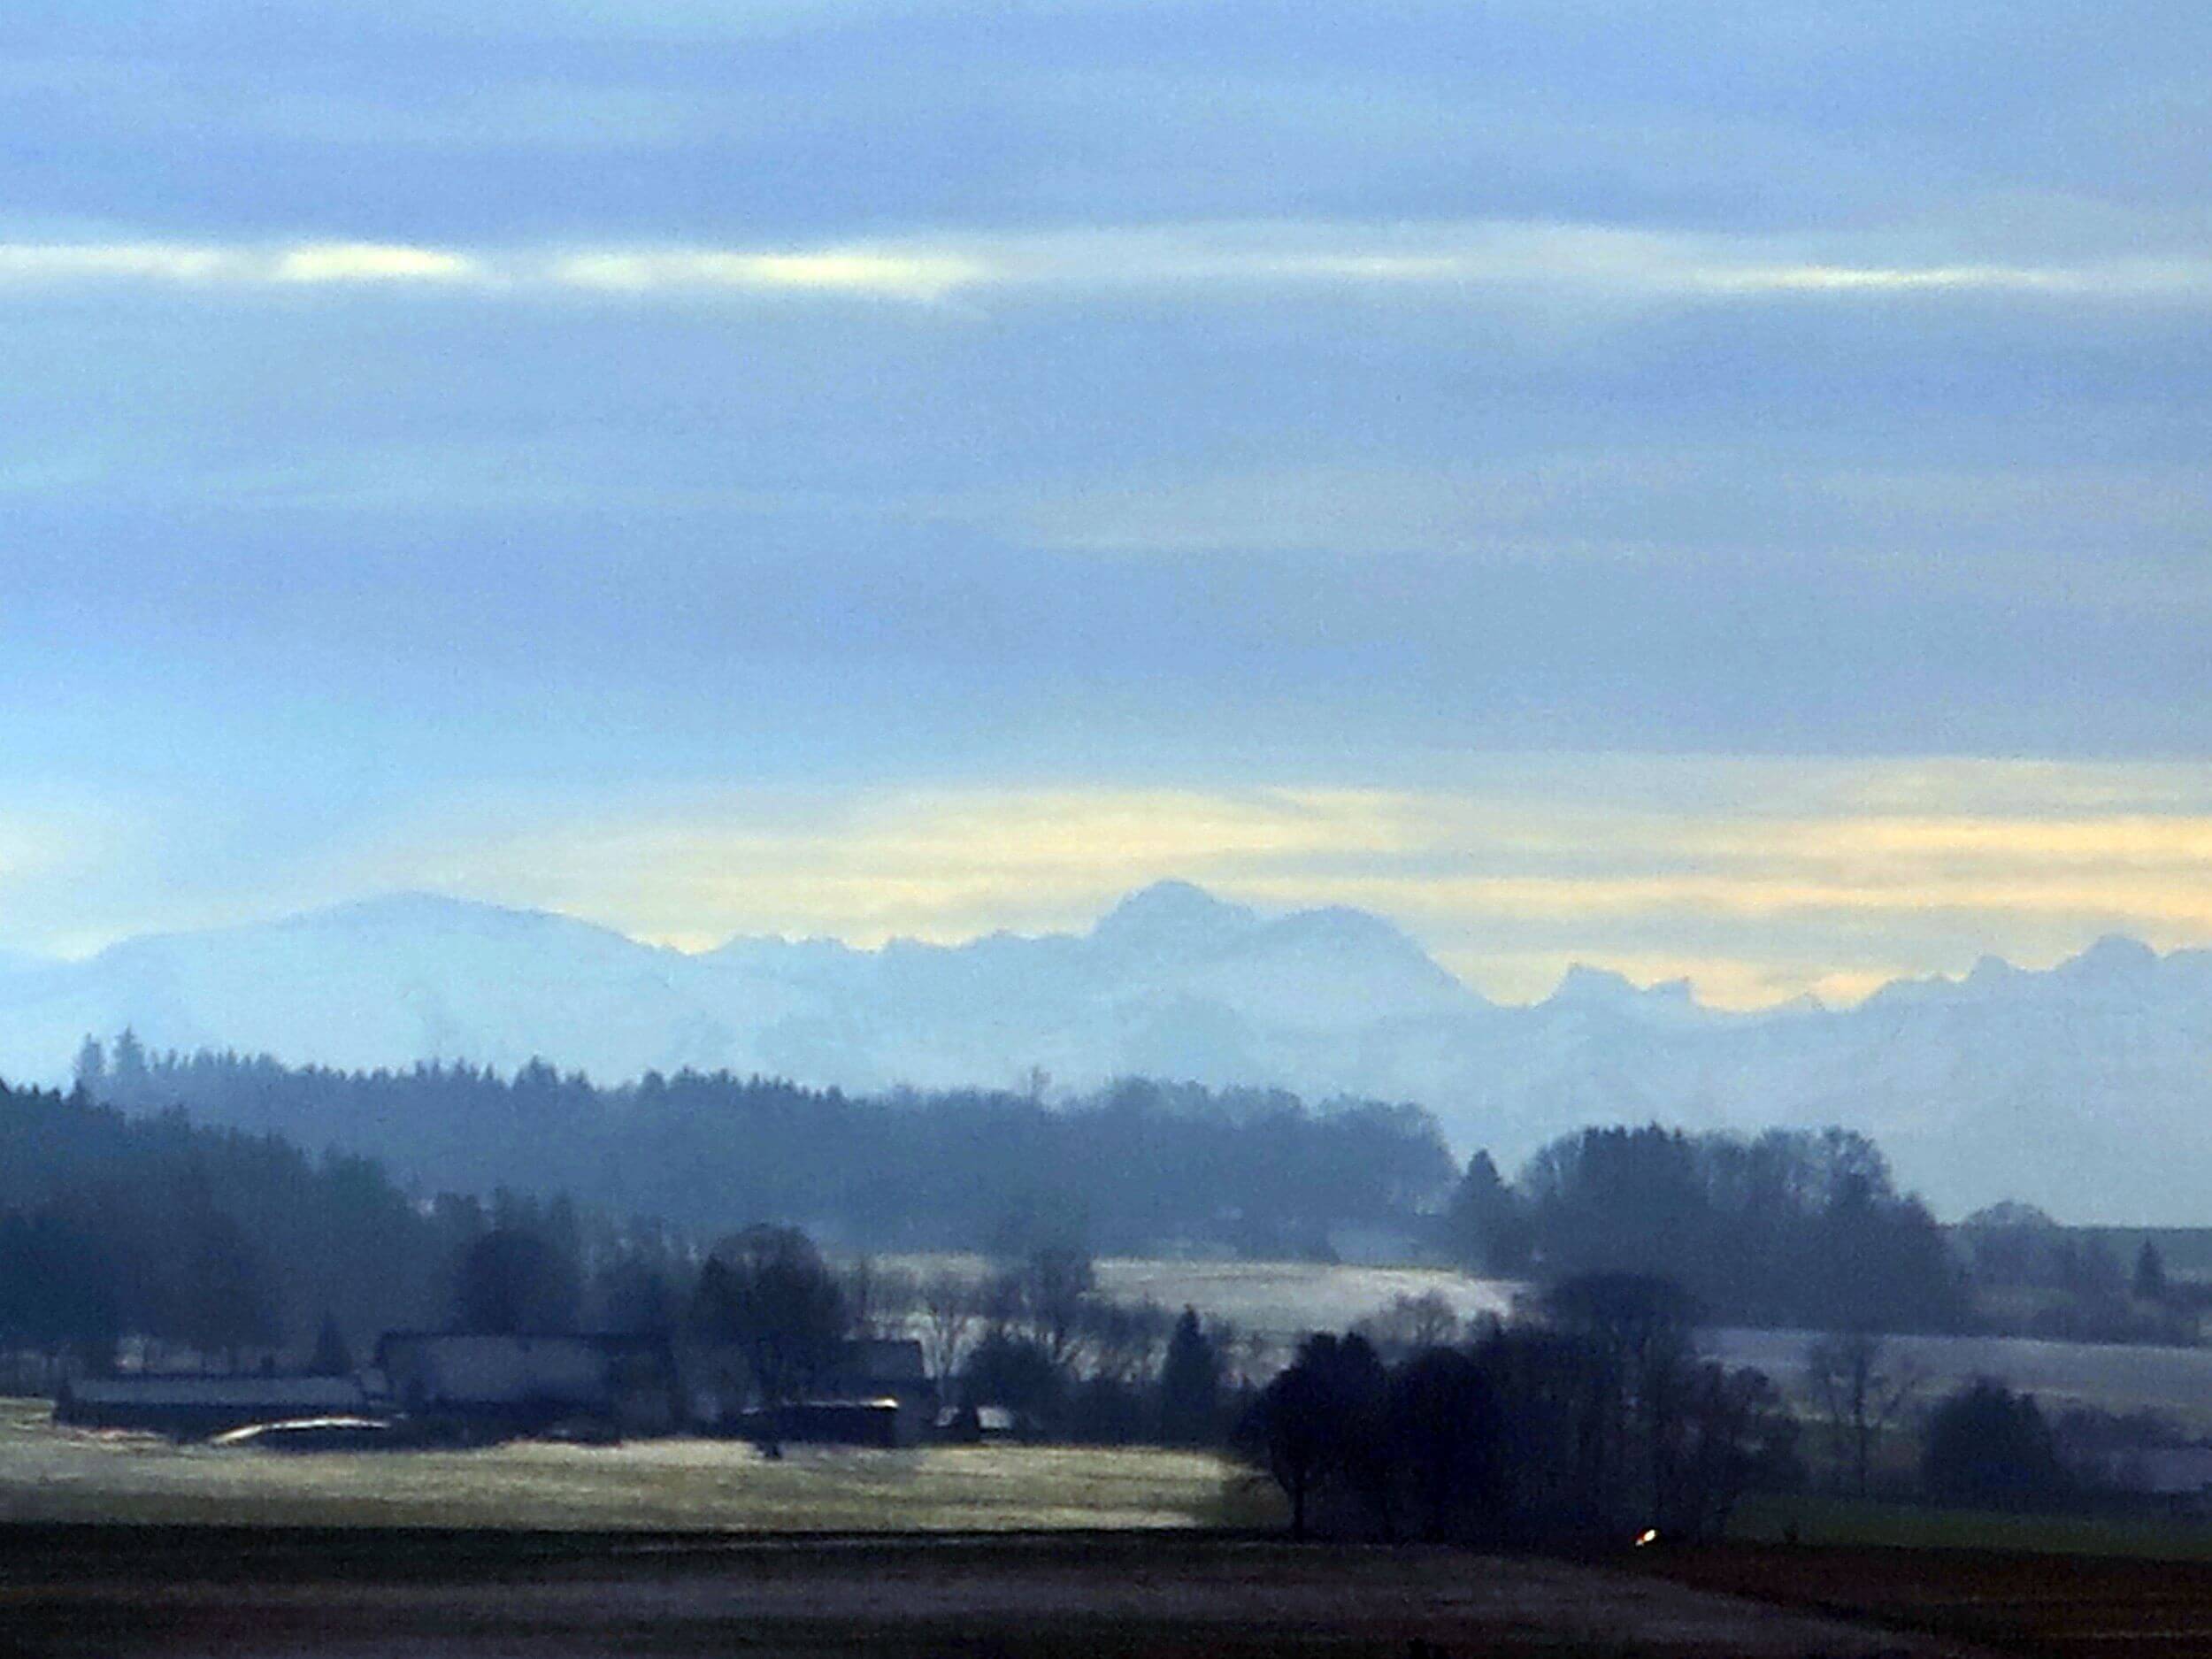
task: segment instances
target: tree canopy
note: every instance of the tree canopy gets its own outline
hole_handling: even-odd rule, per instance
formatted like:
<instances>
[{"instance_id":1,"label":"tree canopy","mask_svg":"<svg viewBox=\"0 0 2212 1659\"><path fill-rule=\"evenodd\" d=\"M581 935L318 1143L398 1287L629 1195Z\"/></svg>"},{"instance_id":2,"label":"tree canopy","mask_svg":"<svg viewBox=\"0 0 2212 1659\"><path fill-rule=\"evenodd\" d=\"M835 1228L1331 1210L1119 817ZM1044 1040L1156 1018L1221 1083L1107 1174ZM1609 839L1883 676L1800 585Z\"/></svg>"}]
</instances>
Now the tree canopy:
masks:
<instances>
[{"instance_id":1,"label":"tree canopy","mask_svg":"<svg viewBox=\"0 0 2212 1659\"><path fill-rule=\"evenodd\" d=\"M464 1064L352 1073L231 1054L150 1054L134 1047L126 1071L119 1041L81 1064L86 1088L139 1114L184 1105L200 1120L378 1156L403 1176L459 1191L563 1191L614 1215L649 1214L708 1236L746 1217L822 1226L865 1248L1027 1248L1075 1233L1094 1248L1131 1253L1170 1241L1206 1241L1258 1256L1319 1255L1338 1225L1412 1225L1450 1191L1455 1165L1434 1118L1417 1107L1359 1100L1311 1105L1286 1092L1127 1080L1061 1105L1013 1092L897 1093L865 1099L766 1078L686 1071L607 1087L534 1061L510 1077Z\"/></svg>"},{"instance_id":2,"label":"tree canopy","mask_svg":"<svg viewBox=\"0 0 2212 1659\"><path fill-rule=\"evenodd\" d=\"M1897 1192L1883 1154L1868 1138L1845 1130L1774 1130L1749 1138L1718 1133L1694 1134L1655 1125L1586 1128L1540 1148L1509 1188L1479 1154L1471 1164L1448 1212L1463 1260L1495 1272L1529 1268L1548 1282L1605 1272L1658 1275L1679 1284L1713 1319L1745 1324L1916 1331L1959 1329L1968 1316L1963 1284L1936 1222L1918 1199Z\"/></svg>"}]
</instances>

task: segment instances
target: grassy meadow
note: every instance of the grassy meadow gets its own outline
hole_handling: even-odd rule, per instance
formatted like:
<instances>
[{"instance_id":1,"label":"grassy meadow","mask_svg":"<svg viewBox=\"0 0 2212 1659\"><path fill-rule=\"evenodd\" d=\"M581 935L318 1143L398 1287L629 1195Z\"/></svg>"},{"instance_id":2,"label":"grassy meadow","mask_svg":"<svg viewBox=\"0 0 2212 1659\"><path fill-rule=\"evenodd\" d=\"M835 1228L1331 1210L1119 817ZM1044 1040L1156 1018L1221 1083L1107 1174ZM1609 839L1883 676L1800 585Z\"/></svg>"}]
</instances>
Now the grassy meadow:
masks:
<instances>
[{"instance_id":1,"label":"grassy meadow","mask_svg":"<svg viewBox=\"0 0 2212 1659\"><path fill-rule=\"evenodd\" d=\"M772 1462L745 1442L696 1440L641 1440L610 1448L524 1441L474 1449L304 1454L173 1444L157 1436L66 1428L52 1424L45 1401L0 1400L0 1522L128 1522L559 1529L891 1532L1176 1528L1274 1524L1271 1495L1218 1457L1181 1451L1048 1447L933 1447L899 1451L794 1447Z\"/></svg>"}]
</instances>

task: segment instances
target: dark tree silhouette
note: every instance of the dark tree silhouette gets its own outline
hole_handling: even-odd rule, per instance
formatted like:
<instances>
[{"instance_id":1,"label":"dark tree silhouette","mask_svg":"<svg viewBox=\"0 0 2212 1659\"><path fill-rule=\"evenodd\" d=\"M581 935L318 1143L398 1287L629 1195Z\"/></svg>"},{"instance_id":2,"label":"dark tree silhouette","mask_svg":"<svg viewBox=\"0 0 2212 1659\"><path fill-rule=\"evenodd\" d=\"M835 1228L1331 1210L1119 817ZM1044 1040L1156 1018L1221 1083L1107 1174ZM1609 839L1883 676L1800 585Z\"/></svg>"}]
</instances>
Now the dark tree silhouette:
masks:
<instances>
[{"instance_id":1,"label":"dark tree silhouette","mask_svg":"<svg viewBox=\"0 0 2212 1659\"><path fill-rule=\"evenodd\" d=\"M1947 1330L1961 1327L1968 1313L1963 1286L1941 1232L1919 1201L1896 1194L1881 1152L1864 1137L1844 1131L1771 1131L1748 1141L1725 1134L1691 1135L1657 1126L1588 1129L1549 1144L1523 1171L1516 1194L1536 1255L1548 1277L1626 1271L1664 1276L1682 1285L1717 1317L1734 1323L1804 1325L1821 1329Z\"/></svg>"},{"instance_id":2,"label":"dark tree silhouette","mask_svg":"<svg viewBox=\"0 0 2212 1659\"><path fill-rule=\"evenodd\" d=\"M1415 1355L1402 1365L1391 1379L1390 1417L1397 1456L1409 1479L1425 1535L1433 1542L1468 1533L1494 1520L1501 1445L1506 1428L1499 1415L1495 1390L1479 1363L1466 1352L1434 1347Z\"/></svg>"},{"instance_id":3,"label":"dark tree silhouette","mask_svg":"<svg viewBox=\"0 0 2212 1659\"><path fill-rule=\"evenodd\" d=\"M964 1403L971 1407L1000 1406L1013 1411L1027 1423L1049 1430L1058 1428L1065 1407L1069 1380L1066 1371L1054 1360L1042 1343L1030 1336L1008 1333L987 1334L970 1353L961 1375L959 1392Z\"/></svg>"},{"instance_id":4,"label":"dark tree silhouette","mask_svg":"<svg viewBox=\"0 0 2212 1659\"><path fill-rule=\"evenodd\" d=\"M234 1364L238 1348L277 1341L280 1333L264 1256L236 1222L226 1213L211 1210L188 1217L173 1266L172 1284L176 1333L203 1354L222 1354Z\"/></svg>"},{"instance_id":5,"label":"dark tree silhouette","mask_svg":"<svg viewBox=\"0 0 2212 1659\"><path fill-rule=\"evenodd\" d=\"M1050 1244L1033 1249L1021 1270L1020 1280L1024 1304L1031 1333L1056 1368L1068 1365L1084 1333L1087 1304L1095 1287L1094 1267L1088 1252L1075 1245Z\"/></svg>"},{"instance_id":6,"label":"dark tree silhouette","mask_svg":"<svg viewBox=\"0 0 2212 1659\"><path fill-rule=\"evenodd\" d=\"M1446 1214L1447 1237L1454 1257L1473 1270L1499 1274L1519 1274L1528 1267L1532 1241L1525 1204L1502 1179L1486 1149L1475 1152L1454 1192Z\"/></svg>"},{"instance_id":7,"label":"dark tree silhouette","mask_svg":"<svg viewBox=\"0 0 2212 1659\"><path fill-rule=\"evenodd\" d=\"M923 1340L929 1374L942 1386L955 1374L968 1348L970 1334L981 1312L982 1287L966 1275L942 1269L930 1276L920 1287L919 1296L924 1319Z\"/></svg>"},{"instance_id":8,"label":"dark tree silhouette","mask_svg":"<svg viewBox=\"0 0 2212 1659\"><path fill-rule=\"evenodd\" d=\"M1167 1444L1189 1445L1211 1444L1218 1436L1220 1425L1222 1362L1216 1345L1202 1329L1194 1308L1187 1306L1179 1317L1170 1338L1160 1378L1160 1434Z\"/></svg>"},{"instance_id":9,"label":"dark tree silhouette","mask_svg":"<svg viewBox=\"0 0 2212 1659\"><path fill-rule=\"evenodd\" d=\"M748 1229L718 1244L701 1272L693 1303L693 1327L706 1340L734 1346L741 1354L760 1401L768 1450L780 1455L781 1414L836 1357L850 1326L849 1311L838 1281L809 1237L799 1229L761 1225Z\"/></svg>"},{"instance_id":10,"label":"dark tree silhouette","mask_svg":"<svg viewBox=\"0 0 2212 1659\"><path fill-rule=\"evenodd\" d=\"M2170 1286L2162 1257L2153 1240L2146 1239L2138 1254L2132 1278L2132 1289L2136 1297L2155 1303L2164 1303L2170 1296Z\"/></svg>"},{"instance_id":11,"label":"dark tree silhouette","mask_svg":"<svg viewBox=\"0 0 2212 1659\"><path fill-rule=\"evenodd\" d=\"M581 1294L575 1263L538 1233L518 1227L499 1227L480 1236L465 1248L457 1272L456 1323L458 1330L475 1334L511 1334L573 1331L577 1323Z\"/></svg>"},{"instance_id":12,"label":"dark tree silhouette","mask_svg":"<svg viewBox=\"0 0 2212 1659\"><path fill-rule=\"evenodd\" d=\"M1315 1499L1325 1493L1342 1493L1389 1529L1387 1375L1371 1347L1356 1333L1340 1337L1325 1333L1307 1337L1293 1362L1263 1389L1240 1436L1255 1450L1291 1504L1293 1537L1302 1539L1308 1535Z\"/></svg>"},{"instance_id":13,"label":"dark tree silhouette","mask_svg":"<svg viewBox=\"0 0 2212 1659\"><path fill-rule=\"evenodd\" d=\"M2069 1485L2049 1427L2032 1394L2015 1393L1996 1380L1981 1377L1939 1402L1929 1418L1922 1463L1923 1480L1929 1495L1942 1502L2008 1509L2028 1509L2062 1499Z\"/></svg>"},{"instance_id":14,"label":"dark tree silhouette","mask_svg":"<svg viewBox=\"0 0 2212 1659\"><path fill-rule=\"evenodd\" d=\"M29 1348L53 1358L71 1351L96 1369L105 1368L121 1330L117 1270L100 1238L93 1231L47 1209L34 1213L0 1212L0 1346Z\"/></svg>"},{"instance_id":15,"label":"dark tree silhouette","mask_svg":"<svg viewBox=\"0 0 2212 1659\"><path fill-rule=\"evenodd\" d=\"M350 1348L334 1317L326 1312L319 1325L308 1368L311 1373L318 1376L340 1377L350 1375L355 1368Z\"/></svg>"},{"instance_id":16,"label":"dark tree silhouette","mask_svg":"<svg viewBox=\"0 0 2212 1659\"><path fill-rule=\"evenodd\" d=\"M311 1160L281 1138L196 1126L175 1110L132 1119L86 1095L11 1088L0 1082L0 1216L15 1211L41 1239L70 1240L65 1248L43 1247L41 1302L74 1305L65 1342L96 1367L105 1362L116 1336L127 1333L219 1352L234 1346L311 1333L326 1310L356 1334L434 1324L448 1317L459 1240L419 1210L373 1161L339 1154Z\"/></svg>"}]
</instances>

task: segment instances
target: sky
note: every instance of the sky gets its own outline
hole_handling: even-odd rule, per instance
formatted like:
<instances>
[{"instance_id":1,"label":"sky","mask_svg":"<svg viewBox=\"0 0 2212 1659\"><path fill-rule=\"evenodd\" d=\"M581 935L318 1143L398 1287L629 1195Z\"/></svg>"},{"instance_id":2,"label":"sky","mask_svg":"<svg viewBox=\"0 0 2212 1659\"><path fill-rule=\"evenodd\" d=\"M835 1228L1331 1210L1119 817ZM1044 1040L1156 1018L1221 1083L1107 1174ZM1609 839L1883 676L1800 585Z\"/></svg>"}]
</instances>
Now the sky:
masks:
<instances>
[{"instance_id":1,"label":"sky","mask_svg":"<svg viewBox=\"0 0 2212 1659\"><path fill-rule=\"evenodd\" d=\"M2168 948L2212 942L2212 11L2193 3L1482 0L1335 6L1235 0L16 0L0 18L0 951L78 955L134 933L232 923L402 888L557 909L688 949L741 933L943 939L1083 926L1129 887L1175 875L1260 904L1356 903L1391 917L1484 992L1532 998L1578 959L1740 1006L1968 967L1985 952L2041 965L2116 931Z\"/></svg>"}]
</instances>

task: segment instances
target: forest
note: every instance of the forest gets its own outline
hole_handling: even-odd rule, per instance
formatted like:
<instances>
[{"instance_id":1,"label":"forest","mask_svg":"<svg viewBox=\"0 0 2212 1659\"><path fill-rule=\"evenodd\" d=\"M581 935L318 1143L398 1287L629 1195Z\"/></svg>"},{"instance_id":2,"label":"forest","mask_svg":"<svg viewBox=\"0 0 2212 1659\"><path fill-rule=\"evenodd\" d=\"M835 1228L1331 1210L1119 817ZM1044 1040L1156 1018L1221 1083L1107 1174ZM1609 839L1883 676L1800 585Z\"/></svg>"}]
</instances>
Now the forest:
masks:
<instances>
[{"instance_id":1,"label":"forest","mask_svg":"<svg viewBox=\"0 0 2212 1659\"><path fill-rule=\"evenodd\" d=\"M1885 1156L1868 1137L1845 1130L1770 1130L1751 1138L1650 1126L1586 1128L1546 1145L1509 1184L1485 1152L1473 1156L1448 1205L1447 1232L1456 1258L1484 1271L1555 1280L1593 1271L1659 1274L1686 1289L1711 1323L1836 1330L1955 1331L1973 1323L1972 1283L1924 1204L1896 1189Z\"/></svg>"},{"instance_id":2,"label":"forest","mask_svg":"<svg viewBox=\"0 0 2212 1659\"><path fill-rule=\"evenodd\" d=\"M1221 1090L1132 1079L1066 1103L1006 1092L909 1093L865 1099L773 1079L686 1071L608 1087L535 1061L508 1076L463 1064L351 1073L232 1054L148 1055L127 1032L110 1044L88 1042L76 1069L86 1094L138 1115L182 1106L198 1121L380 1158L398 1179L428 1190L559 1192L615 1217L649 1216L708 1235L761 1219L803 1225L844 1247L883 1251L1022 1246L1029 1231L1078 1232L1102 1255L1216 1248L1254 1256L1325 1256L1331 1229L1345 1225L1413 1227L1450 1192L1455 1165L1434 1118L1418 1107L1353 1100L1311 1106L1285 1091Z\"/></svg>"},{"instance_id":3,"label":"forest","mask_svg":"<svg viewBox=\"0 0 2212 1659\"><path fill-rule=\"evenodd\" d=\"M1955 1248L1918 1200L1898 1191L1878 1147L1842 1129L1694 1135L1658 1126L1587 1128L1543 1148L1509 1183L1481 1152L1457 1176L1433 1120L1417 1108L1350 1102L1314 1109L1287 1094L1132 1081L1063 1106L1023 1094L971 1093L861 1099L772 1080L683 1073L608 1089L536 1063L507 1078L470 1066L354 1074L213 1054L149 1056L127 1033L111 1045L87 1042L73 1094L0 1094L0 1212L8 1261L71 1264L27 1276L123 1329L211 1348L304 1340L328 1316L352 1340L450 1317L457 1263L485 1233L528 1231L563 1264L565 1319L623 1326L625 1298L678 1296L709 1241L758 1223L801 1226L842 1254L952 1248L1016 1262L1048 1247L1115 1255L1214 1254L1328 1260L1333 1230L1382 1227L1413 1257L1545 1283L1611 1271L1665 1275L1710 1323L1913 1331L1956 1331L1976 1324L1992 1248ZM1 1319L31 1332L52 1325L51 1310Z\"/></svg>"}]
</instances>

